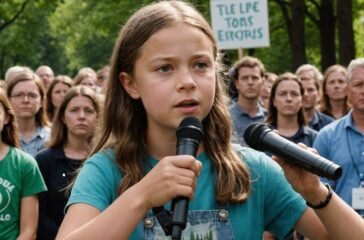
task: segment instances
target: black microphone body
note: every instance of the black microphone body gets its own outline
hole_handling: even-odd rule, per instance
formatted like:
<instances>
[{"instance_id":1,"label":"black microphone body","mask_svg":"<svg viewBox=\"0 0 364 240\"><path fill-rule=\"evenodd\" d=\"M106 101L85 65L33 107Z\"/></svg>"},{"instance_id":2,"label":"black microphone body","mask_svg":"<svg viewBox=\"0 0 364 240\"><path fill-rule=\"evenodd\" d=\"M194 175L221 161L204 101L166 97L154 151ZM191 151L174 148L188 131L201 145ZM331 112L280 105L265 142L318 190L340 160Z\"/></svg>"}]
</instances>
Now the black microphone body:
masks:
<instances>
[{"instance_id":1,"label":"black microphone body","mask_svg":"<svg viewBox=\"0 0 364 240\"><path fill-rule=\"evenodd\" d=\"M305 150L301 148L296 144L280 136L274 132L271 128L264 124L260 123L251 123L244 133L244 138L246 143L251 147L259 151L267 151L282 158L283 159L304 169L321 177L324 177L331 180L336 180L340 178L342 174L342 169L341 167L325 158Z\"/></svg>"},{"instance_id":2,"label":"black microphone body","mask_svg":"<svg viewBox=\"0 0 364 240\"><path fill-rule=\"evenodd\" d=\"M176 155L191 155L196 157L200 142L202 138L203 132L201 123L196 118L192 117L188 117L183 119L177 131L177 148ZM188 198L184 197L178 197L173 199L171 207L172 211L172 217L171 221L172 229L171 236L172 234L172 239L181 239L182 231L186 227L189 202Z\"/></svg>"}]
</instances>

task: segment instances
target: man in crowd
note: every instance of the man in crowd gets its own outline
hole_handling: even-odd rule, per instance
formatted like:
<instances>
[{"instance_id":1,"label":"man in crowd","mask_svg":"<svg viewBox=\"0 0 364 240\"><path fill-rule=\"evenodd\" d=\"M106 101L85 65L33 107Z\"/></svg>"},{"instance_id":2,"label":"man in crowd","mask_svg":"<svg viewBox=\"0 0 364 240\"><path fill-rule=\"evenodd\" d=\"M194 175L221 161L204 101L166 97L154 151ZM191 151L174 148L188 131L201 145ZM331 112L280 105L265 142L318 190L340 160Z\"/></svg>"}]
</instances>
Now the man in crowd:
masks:
<instances>
[{"instance_id":1,"label":"man in crowd","mask_svg":"<svg viewBox=\"0 0 364 240\"><path fill-rule=\"evenodd\" d=\"M352 61L348 67L347 84L348 82L347 92L348 98L352 105L352 109L348 114L323 128L319 133L314 143L314 148L316 148L320 155L331 160L343 168L343 174L341 178L335 181L330 182L337 194L364 217L364 58L360 58Z\"/></svg>"},{"instance_id":2,"label":"man in crowd","mask_svg":"<svg viewBox=\"0 0 364 240\"><path fill-rule=\"evenodd\" d=\"M54 73L52 69L49 66L43 65L39 67L38 67L36 71L36 73L42 81L44 85L45 89L47 89L47 87L52 80L53 82L54 77Z\"/></svg>"},{"instance_id":3,"label":"man in crowd","mask_svg":"<svg viewBox=\"0 0 364 240\"><path fill-rule=\"evenodd\" d=\"M246 129L251 122L263 122L266 115L266 111L259 103L260 94L263 83L263 79L265 72L264 64L257 58L246 56L235 63L233 70L233 76L234 86L237 91L237 98L232 100L232 102L229 108L232 118L235 136L241 145L245 145L244 137L243 136Z\"/></svg>"}]
</instances>

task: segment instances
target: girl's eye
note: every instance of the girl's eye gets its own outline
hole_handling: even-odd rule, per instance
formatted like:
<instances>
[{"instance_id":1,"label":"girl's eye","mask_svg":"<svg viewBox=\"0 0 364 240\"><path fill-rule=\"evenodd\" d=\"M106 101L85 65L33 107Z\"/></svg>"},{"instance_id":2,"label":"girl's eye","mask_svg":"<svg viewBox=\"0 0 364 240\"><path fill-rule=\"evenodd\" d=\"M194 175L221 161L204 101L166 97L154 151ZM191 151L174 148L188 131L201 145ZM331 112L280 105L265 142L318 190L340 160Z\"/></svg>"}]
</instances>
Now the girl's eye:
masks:
<instances>
[{"instance_id":1,"label":"girl's eye","mask_svg":"<svg viewBox=\"0 0 364 240\"><path fill-rule=\"evenodd\" d=\"M195 64L195 67L199 69L207 68L208 66L208 64L204 62L199 62Z\"/></svg>"},{"instance_id":2,"label":"girl's eye","mask_svg":"<svg viewBox=\"0 0 364 240\"><path fill-rule=\"evenodd\" d=\"M167 65L165 65L160 67L159 66L158 71L163 72L168 72L172 70L171 66Z\"/></svg>"}]
</instances>

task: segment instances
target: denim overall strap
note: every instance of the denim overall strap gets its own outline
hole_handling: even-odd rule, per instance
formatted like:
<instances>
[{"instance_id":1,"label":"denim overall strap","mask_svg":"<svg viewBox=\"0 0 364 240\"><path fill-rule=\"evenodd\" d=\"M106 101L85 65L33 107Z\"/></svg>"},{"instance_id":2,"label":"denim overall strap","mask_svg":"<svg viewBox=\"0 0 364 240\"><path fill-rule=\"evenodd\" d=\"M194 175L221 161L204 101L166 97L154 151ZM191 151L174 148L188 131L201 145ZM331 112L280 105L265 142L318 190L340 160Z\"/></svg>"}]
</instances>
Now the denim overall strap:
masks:
<instances>
[{"instance_id":1,"label":"denim overall strap","mask_svg":"<svg viewBox=\"0 0 364 240\"><path fill-rule=\"evenodd\" d=\"M227 210L223 208L219 209L213 210L189 211L188 214L188 220L187 225L182 234L182 239L186 240L189 239L205 239L228 240L234 240L233 233L231 224L229 220L229 214ZM144 240L153 240L157 239L162 240L169 240L172 238L169 236L165 236L164 232L161 227L156 217L149 211L143 221L144 225Z\"/></svg>"}]
</instances>

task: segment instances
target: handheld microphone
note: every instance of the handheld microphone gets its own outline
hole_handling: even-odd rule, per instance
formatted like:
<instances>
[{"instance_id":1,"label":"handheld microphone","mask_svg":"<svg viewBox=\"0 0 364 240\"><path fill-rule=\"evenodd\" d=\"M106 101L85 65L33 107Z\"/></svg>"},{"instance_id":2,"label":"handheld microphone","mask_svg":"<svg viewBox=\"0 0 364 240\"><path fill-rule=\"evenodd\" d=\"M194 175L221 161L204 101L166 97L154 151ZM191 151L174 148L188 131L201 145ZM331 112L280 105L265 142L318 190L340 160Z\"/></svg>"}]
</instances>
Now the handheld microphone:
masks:
<instances>
[{"instance_id":1,"label":"handheld microphone","mask_svg":"<svg viewBox=\"0 0 364 240\"><path fill-rule=\"evenodd\" d=\"M203 135L203 129L202 125L197 118L193 117L187 117L182 120L179 126L176 133L177 137L177 155L191 155L196 157L197 151L201 140ZM187 197L178 197L173 199L171 207L172 209L172 218L171 222L172 228L172 239L181 239L182 230L185 229L187 220L188 206L189 202Z\"/></svg>"},{"instance_id":2,"label":"handheld microphone","mask_svg":"<svg viewBox=\"0 0 364 240\"><path fill-rule=\"evenodd\" d=\"M244 138L246 143L251 147L259 151L267 151L282 158L284 160L319 176L324 177L331 180L336 180L340 178L342 174L342 168L325 158L305 150L301 148L296 144L280 136L274 132L271 128L264 124L260 123L253 123L249 125L244 134Z\"/></svg>"}]
</instances>

